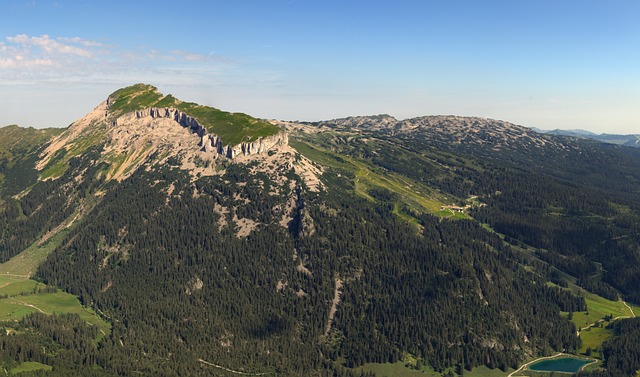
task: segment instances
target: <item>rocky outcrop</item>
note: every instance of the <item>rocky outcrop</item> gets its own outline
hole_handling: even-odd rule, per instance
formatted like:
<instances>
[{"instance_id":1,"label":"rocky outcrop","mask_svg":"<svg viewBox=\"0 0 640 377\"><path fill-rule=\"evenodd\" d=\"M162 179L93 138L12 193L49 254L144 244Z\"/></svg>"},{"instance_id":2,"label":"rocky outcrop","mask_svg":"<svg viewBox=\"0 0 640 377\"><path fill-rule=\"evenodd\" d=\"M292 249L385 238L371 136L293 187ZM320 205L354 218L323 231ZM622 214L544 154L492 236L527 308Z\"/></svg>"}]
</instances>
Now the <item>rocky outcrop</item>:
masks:
<instances>
[{"instance_id":1,"label":"rocky outcrop","mask_svg":"<svg viewBox=\"0 0 640 377\"><path fill-rule=\"evenodd\" d=\"M241 155L252 155L264 153L279 146L283 146L288 145L288 136L286 132L282 131L277 134L265 137L258 138L257 140L250 142L243 142L234 146L227 145L225 146L217 135L211 134L207 134L201 135L201 144L205 151L215 151L220 154L229 158L234 158Z\"/></svg>"},{"instance_id":2,"label":"rocky outcrop","mask_svg":"<svg viewBox=\"0 0 640 377\"><path fill-rule=\"evenodd\" d=\"M373 131L385 130L393 127L398 124L399 121L395 118L387 114L379 114L381 115L367 116L353 116L349 117L323 121L318 122L317 126L326 126L330 128L348 128L363 129Z\"/></svg>"},{"instance_id":3,"label":"rocky outcrop","mask_svg":"<svg viewBox=\"0 0 640 377\"><path fill-rule=\"evenodd\" d=\"M119 126L124 125L133 118L138 119L147 117L154 118L168 118L175 121L192 132L200 136L201 140L200 144L204 151L218 154L232 159L241 156L246 156L264 153L277 147L288 145L288 136L286 132L282 131L276 134L259 138L253 141L243 142L236 145L225 145L218 135L208 133L206 129L193 117L175 108L147 108L127 114L116 119L115 124Z\"/></svg>"}]
</instances>

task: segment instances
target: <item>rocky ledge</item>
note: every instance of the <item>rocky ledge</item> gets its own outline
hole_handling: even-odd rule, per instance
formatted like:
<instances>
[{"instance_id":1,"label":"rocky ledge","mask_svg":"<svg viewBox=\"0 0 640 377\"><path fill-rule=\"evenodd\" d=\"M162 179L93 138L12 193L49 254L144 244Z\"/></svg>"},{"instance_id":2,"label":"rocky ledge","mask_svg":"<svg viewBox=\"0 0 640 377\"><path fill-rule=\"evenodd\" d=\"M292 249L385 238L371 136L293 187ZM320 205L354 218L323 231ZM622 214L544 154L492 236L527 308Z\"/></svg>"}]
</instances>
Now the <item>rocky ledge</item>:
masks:
<instances>
[{"instance_id":1,"label":"rocky ledge","mask_svg":"<svg viewBox=\"0 0 640 377\"><path fill-rule=\"evenodd\" d=\"M201 139L200 144L205 152L212 152L232 159L240 156L245 156L258 154L266 152L280 146L284 146L288 144L288 135L284 130L276 134L259 138L253 141L244 142L234 145L225 145L218 135L208 133L206 129L193 117L175 108L146 108L148 109L138 110L120 117L116 119L115 125L124 125L132 119L138 119L147 117L154 118L167 118L175 121L185 128L189 128L191 132L196 133Z\"/></svg>"}]
</instances>

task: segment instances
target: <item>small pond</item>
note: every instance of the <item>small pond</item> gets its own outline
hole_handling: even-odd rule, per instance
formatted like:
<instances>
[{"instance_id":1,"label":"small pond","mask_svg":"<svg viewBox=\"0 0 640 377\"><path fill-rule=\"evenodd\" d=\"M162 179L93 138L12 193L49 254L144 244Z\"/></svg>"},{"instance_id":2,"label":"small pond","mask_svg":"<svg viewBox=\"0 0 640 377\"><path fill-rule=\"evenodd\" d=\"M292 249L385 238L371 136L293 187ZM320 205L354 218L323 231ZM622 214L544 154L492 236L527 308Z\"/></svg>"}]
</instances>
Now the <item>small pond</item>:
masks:
<instances>
[{"instance_id":1,"label":"small pond","mask_svg":"<svg viewBox=\"0 0 640 377\"><path fill-rule=\"evenodd\" d=\"M534 371L542 371L549 372L553 371L560 372L573 373L577 373L583 366L592 362L591 360L580 359L571 357L563 357L549 360L545 360L534 363L528 366L528 369Z\"/></svg>"}]
</instances>

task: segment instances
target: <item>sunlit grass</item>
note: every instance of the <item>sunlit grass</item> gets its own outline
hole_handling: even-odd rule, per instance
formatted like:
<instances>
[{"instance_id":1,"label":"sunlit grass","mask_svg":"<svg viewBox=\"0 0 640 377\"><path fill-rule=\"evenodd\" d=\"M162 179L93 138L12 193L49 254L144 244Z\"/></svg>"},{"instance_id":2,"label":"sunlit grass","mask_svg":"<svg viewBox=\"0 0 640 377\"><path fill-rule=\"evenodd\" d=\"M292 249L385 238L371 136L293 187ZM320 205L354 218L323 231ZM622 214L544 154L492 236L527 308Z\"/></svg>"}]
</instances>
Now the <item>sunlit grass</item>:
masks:
<instances>
[{"instance_id":1,"label":"sunlit grass","mask_svg":"<svg viewBox=\"0 0 640 377\"><path fill-rule=\"evenodd\" d=\"M395 202L394 213L400 217L412 223L418 223L413 217L399 210L400 205L406 206L417 213L426 212L436 216L454 219L469 219L470 217L463 213L441 209L442 205L451 204L442 195L423 185L399 174L387 171L383 171L377 167L352 157L338 154L305 142L293 141L289 143L304 156L325 166L343 170L353 173L353 181L355 193L359 196L368 200L376 201L368 192L373 188L382 188L397 194L398 198Z\"/></svg>"},{"instance_id":2,"label":"sunlit grass","mask_svg":"<svg viewBox=\"0 0 640 377\"><path fill-rule=\"evenodd\" d=\"M92 325L98 326L103 335L110 331L111 326L97 315L91 309L83 307L76 296L63 292L56 292L54 293L44 293L32 294L24 296L17 296L0 299L0 321L11 321L18 320L28 314L35 312L40 312L46 314L62 314L67 313L79 315L81 319Z\"/></svg>"},{"instance_id":3,"label":"sunlit grass","mask_svg":"<svg viewBox=\"0 0 640 377\"><path fill-rule=\"evenodd\" d=\"M54 368L48 365L37 362L33 362L29 361L30 362L23 362L9 371L13 375L19 374L25 372L32 372L41 370L46 371L50 371Z\"/></svg>"}]
</instances>

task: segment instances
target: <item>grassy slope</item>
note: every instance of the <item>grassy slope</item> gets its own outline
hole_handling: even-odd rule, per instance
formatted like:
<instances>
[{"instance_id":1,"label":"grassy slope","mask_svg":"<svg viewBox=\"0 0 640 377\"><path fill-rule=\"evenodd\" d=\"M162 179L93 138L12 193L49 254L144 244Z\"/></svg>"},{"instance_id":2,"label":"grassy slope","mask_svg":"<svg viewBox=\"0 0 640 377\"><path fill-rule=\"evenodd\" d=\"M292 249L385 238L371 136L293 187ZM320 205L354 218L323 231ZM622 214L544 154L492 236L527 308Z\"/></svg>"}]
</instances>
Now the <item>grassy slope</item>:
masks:
<instances>
[{"instance_id":1,"label":"grassy slope","mask_svg":"<svg viewBox=\"0 0 640 377\"><path fill-rule=\"evenodd\" d=\"M0 265L0 296L8 296L0 299L0 321L7 321L16 320L31 312L40 311L48 314L57 313L75 313L87 322L98 327L104 335L110 331L110 324L98 317L93 310L83 307L76 296L64 292L44 293L37 291L47 287L43 284L29 278L37 267L55 247L60 244L67 231L61 231L41 246L33 245L7 262Z\"/></svg>"},{"instance_id":2,"label":"grassy slope","mask_svg":"<svg viewBox=\"0 0 640 377\"><path fill-rule=\"evenodd\" d=\"M35 243L25 250L4 263L0 264L0 276L7 276L8 274L26 277L31 277L39 265L45 260L49 253L53 251L61 242L68 231L66 230L62 230L53 236L49 241L39 245Z\"/></svg>"},{"instance_id":3,"label":"grassy slope","mask_svg":"<svg viewBox=\"0 0 640 377\"><path fill-rule=\"evenodd\" d=\"M580 331L580 336L582 340L582 346L577 352L584 354L588 348L594 350L600 346L606 340L614 335L612 330L606 328L608 322L603 319L609 315L615 318L627 318L635 316L640 311L640 307L632 304L627 304L631 307L631 311L620 298L616 301L609 300L581 288L575 284L576 279L572 276L558 270L559 274L568 282L568 289L574 293L584 296L587 307L586 312L577 312L573 313L572 321ZM602 357L598 352L593 352L592 357ZM595 326L589 326L596 323L601 323L603 327ZM570 314L565 312L564 315L568 316Z\"/></svg>"},{"instance_id":4,"label":"grassy slope","mask_svg":"<svg viewBox=\"0 0 640 377\"><path fill-rule=\"evenodd\" d=\"M435 215L455 218L453 213L439 210L441 205L450 204L441 194L402 175L383 171L365 161L338 153L331 147L307 138L300 140L295 139L289 143L302 154L320 165L337 170L352 178L355 193L361 197L371 200L376 200L368 193L371 187L382 187L397 194L399 198L394 209L395 214L411 222L417 221L399 209L398 203L406 203L411 209L419 212L424 210ZM573 321L578 329L583 329L580 335L584 345L578 352L584 354L588 347L594 350L613 334L612 330L606 329L605 316L625 318L640 313L640 308L632 305L630 311L621 300L611 301L580 288L575 283L575 277L564 274L570 290L585 297L587 311L573 313ZM385 363L370 363L356 369L360 371L373 371L378 376L396 376L439 375L426 367L419 371L405 366L407 360L393 364ZM469 372L465 370L465 375L474 376L503 376L508 374L497 369L493 370L482 367ZM532 252L533 248L524 249L513 246L524 254L542 263ZM585 327L600 321L602 326ZM593 351L592 356L601 357L599 353ZM457 214L463 219L469 216Z\"/></svg>"},{"instance_id":5,"label":"grassy slope","mask_svg":"<svg viewBox=\"0 0 640 377\"><path fill-rule=\"evenodd\" d=\"M90 324L98 326L101 331L106 334L110 329L110 325L98 317L92 310L83 307L75 296L64 292L57 292L53 293L42 293L22 294L0 299L0 321L16 320L29 313L39 311L47 314L51 314L55 313L59 314L66 313L78 314L84 320ZM5 293L0 290L0 294Z\"/></svg>"},{"instance_id":6,"label":"grassy slope","mask_svg":"<svg viewBox=\"0 0 640 377\"><path fill-rule=\"evenodd\" d=\"M14 125L0 128L0 187L6 193L10 195L16 194L26 186L33 184L37 180L38 174L34 167L38 150L53 137L63 132L64 129L49 128L45 129L24 128Z\"/></svg>"},{"instance_id":7,"label":"grassy slope","mask_svg":"<svg viewBox=\"0 0 640 377\"><path fill-rule=\"evenodd\" d=\"M25 372L32 372L40 370L49 371L53 369L51 366L44 364L36 362L24 362L16 367L10 370L10 374L19 374Z\"/></svg>"},{"instance_id":8,"label":"grassy slope","mask_svg":"<svg viewBox=\"0 0 640 377\"><path fill-rule=\"evenodd\" d=\"M583 342L582 346L578 352L585 354L588 347L595 351L606 340L614 335L613 330L605 328L608 322L604 320L605 316L611 315L615 318L628 318L634 315L624 304L622 300L614 301L608 300L590 292L582 290L587 306L587 312L574 312L572 320L580 330L580 336ZM571 284L569 289L577 290L581 290L576 286ZM602 357L598 352L593 352L592 356L597 357ZM596 326L588 327L595 323L601 323L602 327ZM639 307L630 305L634 313Z\"/></svg>"},{"instance_id":9,"label":"grassy slope","mask_svg":"<svg viewBox=\"0 0 640 377\"><path fill-rule=\"evenodd\" d=\"M580 337L582 341L582 345L578 353L585 355L588 347L592 350L592 357L601 358L601 354L595 351L605 341L614 335L613 331L605 327L609 323L603 319L610 314L614 318L629 318L640 313L640 307L628 303L632 310L629 310L622 299L615 301L609 300L581 288L575 284L576 278L568 274L556 269L562 278L567 281L569 290L576 294L584 296L587 309L585 312L574 312L572 321L580 332ZM526 250L512 245L512 247L526 254L540 262L532 253L533 247ZM589 326L598 322L602 323L602 327L596 326ZM568 317L569 312L562 312L562 314ZM549 285L556 286L554 283L548 282Z\"/></svg>"},{"instance_id":10,"label":"grassy slope","mask_svg":"<svg viewBox=\"0 0 640 377\"><path fill-rule=\"evenodd\" d=\"M395 201L394 213L412 223L417 222L411 216L401 211L401 206L406 205L415 212L427 212L442 217L449 217L457 219L470 217L463 214L458 214L448 210L441 211L440 206L450 203L442 195L419 183L402 175L391 172L383 172L378 168L360 160L347 156L338 154L303 141L290 141L290 145L306 157L321 165L350 172L354 177L355 193L361 197L371 200L376 200L367 193L370 189L376 187L386 189L397 194L399 199Z\"/></svg>"},{"instance_id":11,"label":"grassy slope","mask_svg":"<svg viewBox=\"0 0 640 377\"><path fill-rule=\"evenodd\" d=\"M164 96L158 92L155 87L143 84L137 84L117 91L111 95L110 111L117 116L129 112L151 107L170 107L179 109L193 117L211 133L219 136L225 145L236 145L245 141L254 141L261 137L277 134L281 130L276 126L242 113L229 113L210 107L188 102L181 102L170 95Z\"/></svg>"},{"instance_id":12,"label":"grassy slope","mask_svg":"<svg viewBox=\"0 0 640 377\"><path fill-rule=\"evenodd\" d=\"M4 127L0 128L0 160L5 159L10 161L17 157L21 157L28 152L38 148L48 140L64 131L64 129L52 128L42 129L24 128L14 125Z\"/></svg>"}]
</instances>

